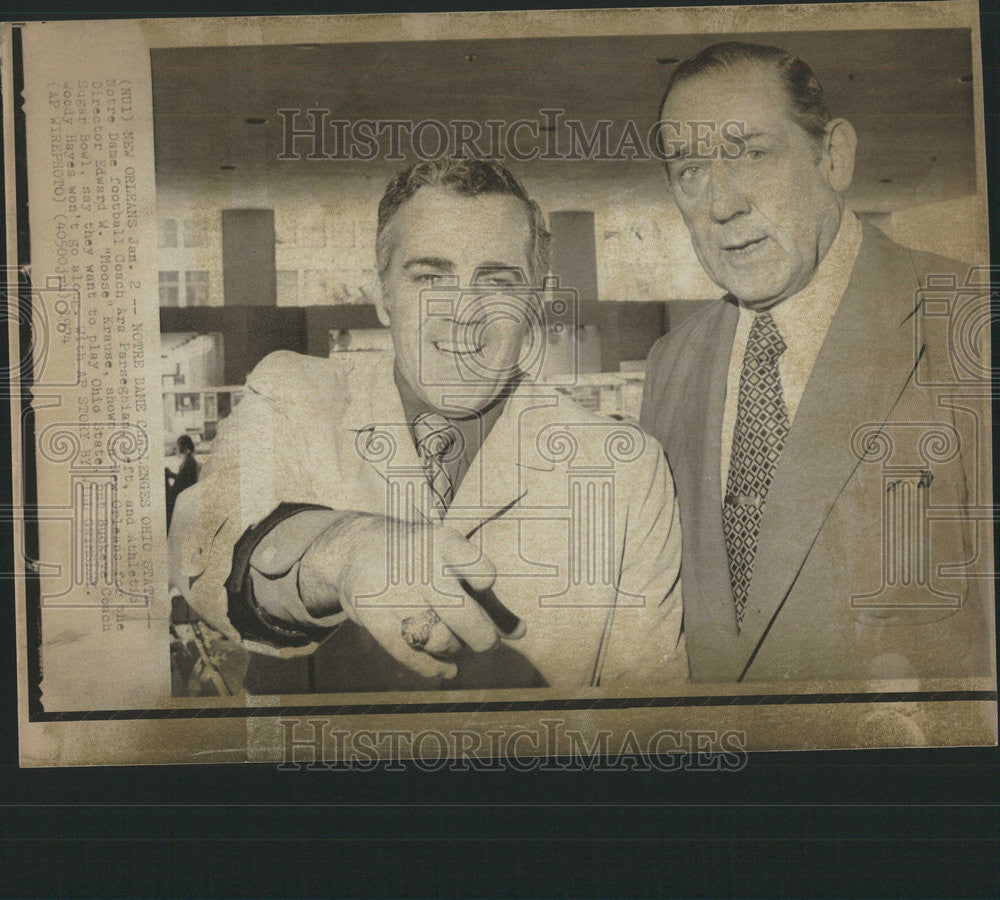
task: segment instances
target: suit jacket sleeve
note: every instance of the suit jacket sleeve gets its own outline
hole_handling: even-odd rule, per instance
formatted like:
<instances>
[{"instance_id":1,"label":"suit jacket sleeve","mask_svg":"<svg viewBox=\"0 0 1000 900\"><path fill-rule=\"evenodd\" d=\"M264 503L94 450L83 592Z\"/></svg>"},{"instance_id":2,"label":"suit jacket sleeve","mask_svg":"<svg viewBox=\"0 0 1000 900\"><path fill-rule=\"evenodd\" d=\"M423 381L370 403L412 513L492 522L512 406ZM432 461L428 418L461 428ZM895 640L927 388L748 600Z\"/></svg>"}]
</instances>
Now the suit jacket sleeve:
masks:
<instances>
[{"instance_id":1,"label":"suit jacket sleeve","mask_svg":"<svg viewBox=\"0 0 1000 900\"><path fill-rule=\"evenodd\" d=\"M619 526L625 529L619 586L605 665L600 684L608 686L630 684L637 685L686 680L688 673L687 655L682 633L681 544L681 526L672 477L661 444L639 431L644 443L643 451L636 461L623 468L625 497L617 496Z\"/></svg>"},{"instance_id":2,"label":"suit jacket sleeve","mask_svg":"<svg viewBox=\"0 0 1000 900\"><path fill-rule=\"evenodd\" d=\"M640 426L649 434L658 434L655 418L656 411L659 407L659 400L669 375L671 348L673 344L673 334L667 334L659 339L653 346L647 359L640 416Z\"/></svg>"},{"instance_id":3,"label":"suit jacket sleeve","mask_svg":"<svg viewBox=\"0 0 1000 900\"><path fill-rule=\"evenodd\" d=\"M283 656L312 652L344 618L343 614L312 620L297 599L297 564L300 556L323 527L321 504L317 504L303 460L295 451L295 429L291 427L296 389L302 389L295 354L273 353L248 376L244 398L222 425L201 479L178 498L168 540L169 583L213 627L254 651ZM321 511L302 518L304 530L283 554L254 554L272 528L279 527L291 513L306 510Z\"/></svg>"}]
</instances>

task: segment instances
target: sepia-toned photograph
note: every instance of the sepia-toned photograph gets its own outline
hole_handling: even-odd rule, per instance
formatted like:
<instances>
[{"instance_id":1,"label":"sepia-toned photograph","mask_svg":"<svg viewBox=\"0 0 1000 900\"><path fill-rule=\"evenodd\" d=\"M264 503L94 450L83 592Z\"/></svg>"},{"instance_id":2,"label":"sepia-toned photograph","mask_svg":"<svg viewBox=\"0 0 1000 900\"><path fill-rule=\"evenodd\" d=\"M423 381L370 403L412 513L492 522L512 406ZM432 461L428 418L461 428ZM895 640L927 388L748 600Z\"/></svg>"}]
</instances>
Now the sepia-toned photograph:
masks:
<instances>
[{"instance_id":1,"label":"sepia-toned photograph","mask_svg":"<svg viewBox=\"0 0 1000 900\"><path fill-rule=\"evenodd\" d=\"M23 207L31 240L16 240L11 405L22 452L17 584L22 765L269 760L287 765L372 759L640 754L646 762L696 750L736 768L749 750L996 744L996 700L989 270L981 66L976 4L926 2L891 11L888 4L755 8L281 18L34 23L5 30L5 45L23 54L23 105L5 92L5 154L28 173ZM116 47L116 55L53 53L52 47Z\"/></svg>"}]
</instances>

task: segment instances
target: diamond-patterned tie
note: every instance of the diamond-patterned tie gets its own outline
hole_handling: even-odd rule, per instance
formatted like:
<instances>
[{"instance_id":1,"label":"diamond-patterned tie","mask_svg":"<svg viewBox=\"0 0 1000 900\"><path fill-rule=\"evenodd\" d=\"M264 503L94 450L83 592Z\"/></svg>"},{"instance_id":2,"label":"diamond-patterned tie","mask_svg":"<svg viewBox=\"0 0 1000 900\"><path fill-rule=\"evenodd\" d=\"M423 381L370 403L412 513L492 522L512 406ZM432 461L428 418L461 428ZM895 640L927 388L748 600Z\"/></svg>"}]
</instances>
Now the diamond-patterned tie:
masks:
<instances>
[{"instance_id":1,"label":"diamond-patterned tie","mask_svg":"<svg viewBox=\"0 0 1000 900\"><path fill-rule=\"evenodd\" d=\"M785 444L789 428L788 413L784 401L778 365L778 361L786 345L770 313L756 314L749 336L740 381L738 405L723 511L724 525L733 593L738 623L742 624L758 546L759 527L766 498L776 465Z\"/></svg>"},{"instance_id":2,"label":"diamond-patterned tie","mask_svg":"<svg viewBox=\"0 0 1000 900\"><path fill-rule=\"evenodd\" d=\"M428 412L420 415L414 420L413 428L417 451L423 465L424 473L430 487L432 500L437 511L442 518L453 498L454 488L444 462L459 436L457 430L440 414Z\"/></svg>"}]
</instances>

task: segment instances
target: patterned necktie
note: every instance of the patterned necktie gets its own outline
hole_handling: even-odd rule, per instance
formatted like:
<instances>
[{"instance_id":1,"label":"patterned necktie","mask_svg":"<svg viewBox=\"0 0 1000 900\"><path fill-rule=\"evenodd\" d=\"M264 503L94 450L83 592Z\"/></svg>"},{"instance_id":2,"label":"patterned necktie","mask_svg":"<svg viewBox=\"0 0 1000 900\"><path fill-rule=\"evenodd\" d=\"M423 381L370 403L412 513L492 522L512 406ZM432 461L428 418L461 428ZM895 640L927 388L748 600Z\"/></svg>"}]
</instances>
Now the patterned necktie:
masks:
<instances>
[{"instance_id":1,"label":"patterned necktie","mask_svg":"<svg viewBox=\"0 0 1000 900\"><path fill-rule=\"evenodd\" d=\"M413 428L417 451L422 463L425 476L430 487L432 500L438 513L442 517L453 499L454 487L444 462L453 448L458 437L457 430L440 414L428 412L420 415L414 421Z\"/></svg>"},{"instance_id":2,"label":"patterned necktie","mask_svg":"<svg viewBox=\"0 0 1000 900\"><path fill-rule=\"evenodd\" d=\"M779 374L778 361L786 345L770 313L756 315L749 336L740 381L738 407L723 509L724 524L731 579L738 624L742 623L758 546L759 527L768 490L789 430L789 421Z\"/></svg>"}]
</instances>

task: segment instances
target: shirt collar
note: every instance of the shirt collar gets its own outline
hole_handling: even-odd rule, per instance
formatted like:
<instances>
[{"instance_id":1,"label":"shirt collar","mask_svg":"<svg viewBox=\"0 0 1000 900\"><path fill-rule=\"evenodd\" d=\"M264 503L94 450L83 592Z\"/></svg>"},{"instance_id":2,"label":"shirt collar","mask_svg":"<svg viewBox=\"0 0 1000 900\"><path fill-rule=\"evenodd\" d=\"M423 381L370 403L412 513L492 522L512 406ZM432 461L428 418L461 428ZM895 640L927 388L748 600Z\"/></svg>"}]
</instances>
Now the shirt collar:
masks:
<instances>
[{"instance_id":1,"label":"shirt collar","mask_svg":"<svg viewBox=\"0 0 1000 900\"><path fill-rule=\"evenodd\" d=\"M467 457L473 458L499 418L511 393L516 389L518 381L512 381L491 406L475 415L462 418L453 418L440 413L420 398L406 380L396 365L393 370L393 375L408 426L413 435L413 424L417 417L425 413L437 413L462 434Z\"/></svg>"}]
</instances>

